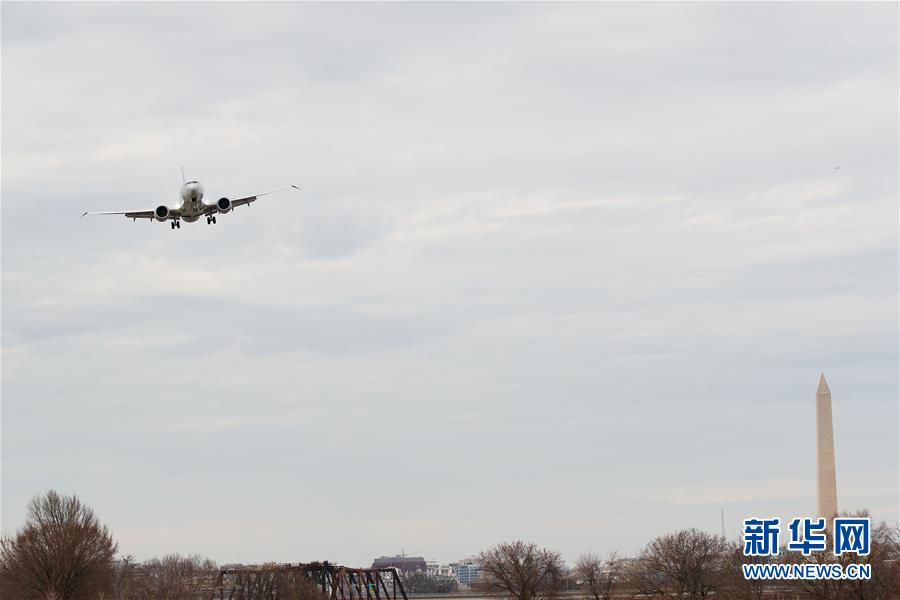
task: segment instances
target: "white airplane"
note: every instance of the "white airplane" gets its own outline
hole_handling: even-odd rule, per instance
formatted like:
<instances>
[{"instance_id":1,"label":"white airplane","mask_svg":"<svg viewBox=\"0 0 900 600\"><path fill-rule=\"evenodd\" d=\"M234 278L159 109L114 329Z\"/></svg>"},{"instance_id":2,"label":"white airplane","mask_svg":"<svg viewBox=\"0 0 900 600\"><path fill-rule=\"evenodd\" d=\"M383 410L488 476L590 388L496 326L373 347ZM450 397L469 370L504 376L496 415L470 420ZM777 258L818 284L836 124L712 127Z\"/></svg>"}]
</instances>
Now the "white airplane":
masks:
<instances>
[{"instance_id":1,"label":"white airplane","mask_svg":"<svg viewBox=\"0 0 900 600\"><path fill-rule=\"evenodd\" d=\"M180 201L172 206L160 205L155 210L85 212L82 216L99 214L110 215L123 215L136 221L139 218L163 222L169 220L173 230L180 227L181 221L194 222L205 215L207 224L216 224L216 215L227 213L239 206L250 204L262 196L291 189L301 190L295 185L233 200L226 197L219 198L216 202L208 203L203 200L203 186L198 180L184 182L180 190Z\"/></svg>"}]
</instances>

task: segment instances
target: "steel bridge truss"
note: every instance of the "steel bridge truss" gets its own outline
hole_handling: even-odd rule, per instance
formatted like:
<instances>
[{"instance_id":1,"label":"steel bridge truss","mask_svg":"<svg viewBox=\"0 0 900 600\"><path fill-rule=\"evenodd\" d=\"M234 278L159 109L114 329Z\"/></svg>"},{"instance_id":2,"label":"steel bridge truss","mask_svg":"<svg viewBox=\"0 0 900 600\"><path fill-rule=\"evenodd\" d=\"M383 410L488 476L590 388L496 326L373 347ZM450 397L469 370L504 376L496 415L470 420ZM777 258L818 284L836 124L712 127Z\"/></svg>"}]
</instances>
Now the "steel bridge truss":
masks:
<instances>
[{"instance_id":1,"label":"steel bridge truss","mask_svg":"<svg viewBox=\"0 0 900 600\"><path fill-rule=\"evenodd\" d=\"M225 568L219 571L211 600L248 600L262 598L276 600L284 596L282 591L300 577L306 578L331 600L408 600L398 570L392 567L374 569L356 568L334 565L325 562L295 564L267 565L256 567Z\"/></svg>"}]
</instances>

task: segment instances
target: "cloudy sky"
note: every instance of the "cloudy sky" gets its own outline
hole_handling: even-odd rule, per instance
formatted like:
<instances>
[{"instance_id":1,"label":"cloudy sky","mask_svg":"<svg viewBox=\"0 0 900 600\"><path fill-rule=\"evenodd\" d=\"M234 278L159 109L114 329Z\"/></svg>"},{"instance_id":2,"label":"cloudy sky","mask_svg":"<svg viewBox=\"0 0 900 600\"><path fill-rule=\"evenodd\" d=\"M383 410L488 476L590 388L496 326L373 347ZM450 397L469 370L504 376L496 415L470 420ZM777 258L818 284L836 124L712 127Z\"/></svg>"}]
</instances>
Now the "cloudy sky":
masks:
<instances>
[{"instance_id":1,"label":"cloudy sky","mask_svg":"<svg viewBox=\"0 0 900 600\"><path fill-rule=\"evenodd\" d=\"M656 535L691 525L718 533L722 508L730 536L747 516L807 516L815 507L814 401L821 370L833 390L839 506L870 508L877 519L898 520L898 4L24 4L2 3L2 528L8 534L21 525L29 497L51 488L81 496L113 530L122 551L142 559L171 552L204 554L220 562L327 559L357 565L403 550L446 562L504 541L522 538L559 550L571 562L583 551L631 553ZM209 226L200 221L173 232L168 225L109 217L78 218L86 210L145 209L176 201L181 167L213 197L238 197L296 182L304 191L270 196Z\"/></svg>"}]
</instances>

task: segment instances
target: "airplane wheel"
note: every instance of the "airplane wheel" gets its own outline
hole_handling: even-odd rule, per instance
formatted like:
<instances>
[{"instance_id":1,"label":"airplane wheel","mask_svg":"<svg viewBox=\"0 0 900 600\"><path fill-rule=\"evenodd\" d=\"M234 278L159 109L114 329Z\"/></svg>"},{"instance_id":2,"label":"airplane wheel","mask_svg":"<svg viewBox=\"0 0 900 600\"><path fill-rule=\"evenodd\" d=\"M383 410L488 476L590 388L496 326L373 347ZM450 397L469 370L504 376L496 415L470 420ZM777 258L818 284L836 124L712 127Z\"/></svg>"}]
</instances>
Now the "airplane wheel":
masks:
<instances>
[{"instance_id":1,"label":"airplane wheel","mask_svg":"<svg viewBox=\"0 0 900 600\"><path fill-rule=\"evenodd\" d=\"M175 227L175 221L172 221L171 223L171 227L174 231Z\"/></svg>"},{"instance_id":2,"label":"airplane wheel","mask_svg":"<svg viewBox=\"0 0 900 600\"><path fill-rule=\"evenodd\" d=\"M215 224L216 222L216 218L214 215L212 218L212 223Z\"/></svg>"},{"instance_id":3,"label":"airplane wheel","mask_svg":"<svg viewBox=\"0 0 900 600\"><path fill-rule=\"evenodd\" d=\"M176 228L180 229L180 221L175 221L176 225Z\"/></svg>"},{"instance_id":4,"label":"airplane wheel","mask_svg":"<svg viewBox=\"0 0 900 600\"><path fill-rule=\"evenodd\" d=\"M207 224L209 225L211 222L211 218L209 217L207 217Z\"/></svg>"}]
</instances>

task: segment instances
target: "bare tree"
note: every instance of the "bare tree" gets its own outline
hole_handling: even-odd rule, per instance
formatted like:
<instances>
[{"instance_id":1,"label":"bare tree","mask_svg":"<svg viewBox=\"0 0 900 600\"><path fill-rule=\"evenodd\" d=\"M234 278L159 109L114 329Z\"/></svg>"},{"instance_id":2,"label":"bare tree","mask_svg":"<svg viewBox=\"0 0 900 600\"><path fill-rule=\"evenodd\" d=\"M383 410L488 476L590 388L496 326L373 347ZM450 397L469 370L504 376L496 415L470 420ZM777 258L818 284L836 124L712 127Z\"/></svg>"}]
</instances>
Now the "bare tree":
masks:
<instances>
[{"instance_id":1,"label":"bare tree","mask_svg":"<svg viewBox=\"0 0 900 600\"><path fill-rule=\"evenodd\" d=\"M43 495L34 497L30 502L25 526L12 537L0 540L0 597L19 600L77 600L112 594L114 585L113 559L117 546L107 528L100 523L93 511L74 496L63 496L52 490Z\"/></svg>"},{"instance_id":2,"label":"bare tree","mask_svg":"<svg viewBox=\"0 0 900 600\"><path fill-rule=\"evenodd\" d=\"M723 538L694 529L689 529L658 537L647 545L640 554L631 574L632 583L638 592L646 595L679 598L701 599L710 595L720 581L729 545Z\"/></svg>"},{"instance_id":3,"label":"bare tree","mask_svg":"<svg viewBox=\"0 0 900 600\"><path fill-rule=\"evenodd\" d=\"M211 560L198 556L190 556L184 557L174 553L159 559L155 558L141 564L139 568L133 570L128 592L123 595L123 600L153 600L163 598L167 600L193 600L210 594L218 574L216 564Z\"/></svg>"},{"instance_id":4,"label":"bare tree","mask_svg":"<svg viewBox=\"0 0 900 600\"><path fill-rule=\"evenodd\" d=\"M327 600L328 596L305 573L289 568L285 569L275 563L267 563L257 567L238 570L233 574L230 586L226 589L219 582L221 595L232 600Z\"/></svg>"},{"instance_id":5,"label":"bare tree","mask_svg":"<svg viewBox=\"0 0 900 600\"><path fill-rule=\"evenodd\" d=\"M403 584L407 593L412 594L448 594L457 591L458 583L453 577L440 575L433 575L419 571L403 573Z\"/></svg>"},{"instance_id":6,"label":"bare tree","mask_svg":"<svg viewBox=\"0 0 900 600\"><path fill-rule=\"evenodd\" d=\"M835 600L849 598L860 600L886 600L900 598L900 529L881 523L873 526L870 533L870 553L866 556L851 554L834 555L831 532L826 530L827 550L813 552L806 556L799 552L787 552L782 555L782 561L791 564L840 564L844 570L850 563L871 565L872 579L795 579L785 582L804 597L820 600ZM869 517L868 511L862 510L852 514L843 513L843 516L858 517Z\"/></svg>"},{"instance_id":7,"label":"bare tree","mask_svg":"<svg viewBox=\"0 0 900 600\"><path fill-rule=\"evenodd\" d=\"M486 591L496 591L505 592L519 600L532 600L553 596L558 589L563 576L563 562L559 553L537 547L536 544L517 541L499 545L480 554L479 559L482 566L482 581L479 586Z\"/></svg>"},{"instance_id":8,"label":"bare tree","mask_svg":"<svg viewBox=\"0 0 900 600\"><path fill-rule=\"evenodd\" d=\"M766 556L747 556L743 554L744 544L740 538L729 543L726 549L719 586L716 592L716 597L725 600L764 600L771 582L761 579L745 579L741 564L760 564L772 561Z\"/></svg>"},{"instance_id":9,"label":"bare tree","mask_svg":"<svg viewBox=\"0 0 900 600\"><path fill-rule=\"evenodd\" d=\"M575 574L581 587L588 596L594 600L611 600L622 576L621 567L621 562L614 551L604 560L596 555L589 553L582 555L577 561L575 567Z\"/></svg>"},{"instance_id":10,"label":"bare tree","mask_svg":"<svg viewBox=\"0 0 900 600\"><path fill-rule=\"evenodd\" d=\"M114 591L111 597L116 600L127 600L133 597L135 590L136 579L135 575L138 565L132 555L127 555L115 561L114 562ZM106 595L99 597L99 600L107 600Z\"/></svg>"}]
</instances>

